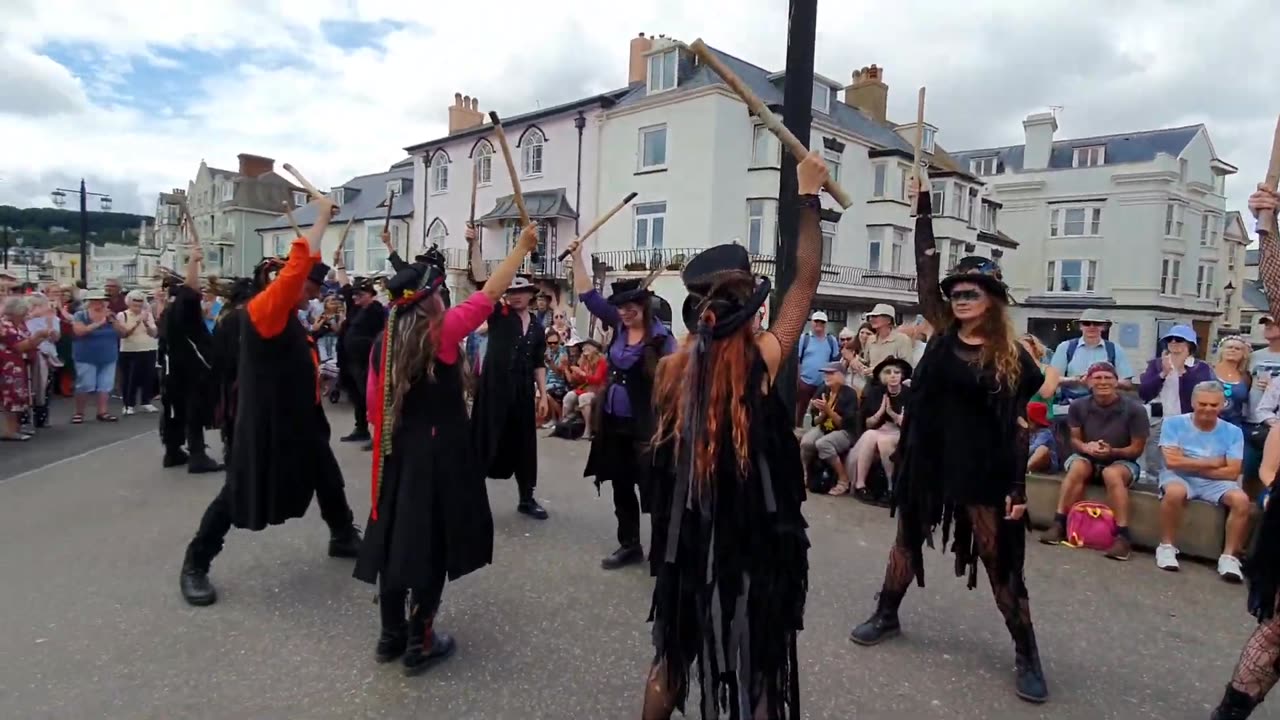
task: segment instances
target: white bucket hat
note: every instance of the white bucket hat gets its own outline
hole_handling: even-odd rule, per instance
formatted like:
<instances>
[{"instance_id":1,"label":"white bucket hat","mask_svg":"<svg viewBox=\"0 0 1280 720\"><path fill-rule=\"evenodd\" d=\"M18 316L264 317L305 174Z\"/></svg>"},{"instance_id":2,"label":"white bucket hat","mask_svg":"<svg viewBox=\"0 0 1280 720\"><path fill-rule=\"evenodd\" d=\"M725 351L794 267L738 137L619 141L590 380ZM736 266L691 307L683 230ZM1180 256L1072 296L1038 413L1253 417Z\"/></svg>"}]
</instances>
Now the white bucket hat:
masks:
<instances>
[{"instance_id":1,"label":"white bucket hat","mask_svg":"<svg viewBox=\"0 0 1280 720\"><path fill-rule=\"evenodd\" d=\"M892 321L896 321L896 311L892 306L885 303L879 303L874 306L872 310L866 313L864 317L869 318L873 316L888 316Z\"/></svg>"},{"instance_id":2,"label":"white bucket hat","mask_svg":"<svg viewBox=\"0 0 1280 720\"><path fill-rule=\"evenodd\" d=\"M1079 322L1086 322L1109 323L1112 321L1100 310L1091 308L1083 311L1078 321Z\"/></svg>"}]
</instances>

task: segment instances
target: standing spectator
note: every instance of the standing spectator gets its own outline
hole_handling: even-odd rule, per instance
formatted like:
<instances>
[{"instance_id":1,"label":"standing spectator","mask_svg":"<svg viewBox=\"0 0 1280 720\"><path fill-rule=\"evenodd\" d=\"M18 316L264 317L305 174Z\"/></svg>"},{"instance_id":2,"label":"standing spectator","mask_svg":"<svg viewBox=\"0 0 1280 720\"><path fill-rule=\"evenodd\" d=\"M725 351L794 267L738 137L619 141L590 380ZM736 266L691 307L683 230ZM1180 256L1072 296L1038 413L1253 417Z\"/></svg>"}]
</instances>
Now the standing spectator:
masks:
<instances>
[{"instance_id":1,"label":"standing spectator","mask_svg":"<svg viewBox=\"0 0 1280 720\"><path fill-rule=\"evenodd\" d=\"M116 422L118 418L108 412L108 404L115 377L119 352L119 340L123 333L116 315L109 310L107 294L99 290L89 290L84 293L85 307L73 315L72 327L75 338L73 349L76 371L75 413L71 420L72 424L81 424L84 419L84 413L90 396L96 396L96 419L102 422Z\"/></svg>"},{"instance_id":2,"label":"standing spectator","mask_svg":"<svg viewBox=\"0 0 1280 720\"><path fill-rule=\"evenodd\" d=\"M870 312L866 314L866 319L874 334L863 347L866 364L873 369L889 358L900 358L910 364L914 356L914 344L909 337L895 329L896 311L888 304L881 303L874 306Z\"/></svg>"},{"instance_id":3,"label":"standing spectator","mask_svg":"<svg viewBox=\"0 0 1280 720\"><path fill-rule=\"evenodd\" d=\"M1085 381L1085 373L1097 362L1107 362L1114 366L1118 373L1121 387L1128 387L1135 374L1125 353L1109 340L1102 337L1110 328L1111 322L1101 310L1089 309L1083 312L1077 323L1082 336L1061 342L1056 348L1049 363L1057 370L1061 378L1055 396L1052 417L1057 418L1067 412L1067 407L1073 400L1089 396L1090 390ZM1038 361L1042 361L1041 356L1034 356Z\"/></svg>"},{"instance_id":4,"label":"standing spectator","mask_svg":"<svg viewBox=\"0 0 1280 720\"><path fill-rule=\"evenodd\" d=\"M1068 412L1072 453L1065 462L1066 476L1061 485L1054 523L1040 539L1044 544L1059 544L1065 539L1067 514L1071 507L1084 498L1086 484L1100 483L1105 486L1109 505L1115 515L1116 535L1105 557L1127 561L1131 552L1131 539L1128 526L1130 487L1141 474L1136 460L1142 457L1150 430L1145 408L1135 400L1118 392L1119 377L1115 367L1106 362L1098 362L1086 372L1086 378L1091 394L1073 401Z\"/></svg>"},{"instance_id":5,"label":"standing spectator","mask_svg":"<svg viewBox=\"0 0 1280 720\"><path fill-rule=\"evenodd\" d=\"M1223 385L1226 400L1226 404L1220 416L1221 419L1243 429L1248 413L1249 389L1250 375L1248 370L1250 361L1250 346L1244 338L1238 335L1232 335L1222 340L1218 349L1218 358L1213 369L1215 378Z\"/></svg>"},{"instance_id":6,"label":"standing spectator","mask_svg":"<svg viewBox=\"0 0 1280 720\"><path fill-rule=\"evenodd\" d=\"M209 333L213 334L217 320L223 308L223 300L216 292L213 281L202 291L201 308L206 328ZM305 325L309 326L311 322L304 322Z\"/></svg>"},{"instance_id":7,"label":"standing spectator","mask_svg":"<svg viewBox=\"0 0 1280 720\"><path fill-rule=\"evenodd\" d=\"M127 305L121 282L118 278L107 278L104 284L104 292L106 293L107 305L110 312L117 315L125 310Z\"/></svg>"},{"instance_id":8,"label":"standing spectator","mask_svg":"<svg viewBox=\"0 0 1280 720\"><path fill-rule=\"evenodd\" d=\"M857 499L867 501L872 499L866 488L866 482L872 465L878 456L887 477L892 485L894 472L893 458L898 446L904 414L910 395L906 383L911 379L912 367L905 358L887 358L874 369L875 382L869 384L861 402L860 412L863 431L853 449L854 479L854 494Z\"/></svg>"},{"instance_id":9,"label":"standing spectator","mask_svg":"<svg viewBox=\"0 0 1280 720\"><path fill-rule=\"evenodd\" d=\"M540 292L536 297L535 302L535 309L531 314L538 324L544 328L549 327L552 316L552 312L550 308L551 297L544 292Z\"/></svg>"},{"instance_id":10,"label":"standing spectator","mask_svg":"<svg viewBox=\"0 0 1280 720\"><path fill-rule=\"evenodd\" d=\"M151 403L150 391L155 385L156 356L158 345L158 327L147 303L145 295L141 290L133 290L126 295L126 310L117 314L117 321L121 331L119 362L121 372L124 415L129 416L135 414L135 407L141 402L143 411L147 413L158 413L158 408Z\"/></svg>"},{"instance_id":11,"label":"standing spectator","mask_svg":"<svg viewBox=\"0 0 1280 720\"><path fill-rule=\"evenodd\" d=\"M552 329L560 335L562 348L568 345L576 336L576 332L572 318L568 316L567 310L563 307L554 310L551 317L551 323L548 329L549 333Z\"/></svg>"},{"instance_id":12,"label":"standing spectator","mask_svg":"<svg viewBox=\"0 0 1280 720\"><path fill-rule=\"evenodd\" d=\"M1272 402L1270 413L1262 412L1263 397L1269 388L1273 379L1280 375L1280 325L1269 315L1263 315L1258 322L1263 328L1263 335L1268 343L1267 347L1253 351L1249 360L1250 383L1249 390L1248 421L1243 428L1246 439L1244 466L1244 475L1246 482L1258 478L1258 471L1265 439L1271 426L1277 423L1275 406ZM1276 395L1275 399L1280 402L1280 395Z\"/></svg>"},{"instance_id":13,"label":"standing spectator","mask_svg":"<svg viewBox=\"0 0 1280 720\"><path fill-rule=\"evenodd\" d=\"M844 495L850 490L844 460L845 456L853 445L853 432L857 428L858 398L856 392L844 383L844 365L836 360L822 369L826 389L820 397L815 397L810 403L814 418L814 426L801 438L800 449L807 486L815 457L831 466L836 473L837 484L829 491L829 495Z\"/></svg>"},{"instance_id":14,"label":"standing spectator","mask_svg":"<svg viewBox=\"0 0 1280 720\"><path fill-rule=\"evenodd\" d=\"M1217 569L1220 576L1230 582L1240 582L1243 578L1237 553L1242 549L1246 538L1251 505L1238 480L1242 468L1244 439L1240 428L1220 420L1219 415L1226 402L1222 385L1214 380L1197 384L1192 392L1193 409L1192 413L1166 418L1159 446L1165 455L1165 469L1160 473L1161 507L1161 543L1156 550L1156 564L1161 569L1175 571L1179 568L1175 538L1187 501L1198 500L1228 508L1224 548Z\"/></svg>"},{"instance_id":15,"label":"standing spectator","mask_svg":"<svg viewBox=\"0 0 1280 720\"><path fill-rule=\"evenodd\" d=\"M31 436L21 432L19 426L19 416L30 408L29 382L26 358L50 335L46 329L32 334L25 328L29 305L22 296L12 295L0 299L0 357L0 435L0 441L28 441Z\"/></svg>"},{"instance_id":16,"label":"standing spectator","mask_svg":"<svg viewBox=\"0 0 1280 720\"><path fill-rule=\"evenodd\" d=\"M1211 381L1214 376L1209 365L1195 358L1194 353L1198 340L1191 327L1184 325L1175 325L1160 339L1166 343L1166 350L1162 355L1151 360L1140 379L1139 395L1144 402L1150 402L1150 432L1144 459L1146 477L1153 479L1158 478L1164 462L1160 441L1163 418L1192 412L1192 391L1199 383Z\"/></svg>"},{"instance_id":17,"label":"standing spectator","mask_svg":"<svg viewBox=\"0 0 1280 720\"><path fill-rule=\"evenodd\" d=\"M820 389L824 386L823 369L827 364L840 358L840 352L837 340L826 333L827 315L821 310L813 312L810 319L813 330L801 336L798 343L797 356L799 371L799 378L796 396L795 419L796 426L801 426L810 402Z\"/></svg>"},{"instance_id":18,"label":"standing spectator","mask_svg":"<svg viewBox=\"0 0 1280 720\"><path fill-rule=\"evenodd\" d=\"M62 366L57 353L56 343L61 334L60 321L52 305L46 296L39 292L28 296L29 310L26 322L27 331L34 336L44 330L45 339L40 342L31 364L32 419L34 428L48 428L49 411L48 404L52 372Z\"/></svg>"}]
</instances>

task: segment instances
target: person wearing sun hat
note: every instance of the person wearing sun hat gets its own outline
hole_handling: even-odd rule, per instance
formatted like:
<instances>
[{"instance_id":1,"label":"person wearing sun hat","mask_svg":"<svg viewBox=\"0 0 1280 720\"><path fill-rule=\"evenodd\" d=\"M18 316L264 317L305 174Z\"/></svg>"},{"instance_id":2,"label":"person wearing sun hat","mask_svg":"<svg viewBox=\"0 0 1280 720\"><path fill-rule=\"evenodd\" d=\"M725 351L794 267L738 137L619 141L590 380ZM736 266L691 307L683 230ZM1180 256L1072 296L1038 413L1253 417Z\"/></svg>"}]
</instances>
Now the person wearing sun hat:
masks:
<instances>
[{"instance_id":1,"label":"person wearing sun hat","mask_svg":"<svg viewBox=\"0 0 1280 720\"><path fill-rule=\"evenodd\" d=\"M526 277L517 276L506 289L502 301L494 305L487 323L488 340L482 364L485 370L478 378L473 412L472 433L489 477L503 480L515 477L518 490L517 512L539 520L546 520L549 515L534 497L537 478L537 446L536 425L538 414L546 415L546 397L545 332L531 312L530 305L539 288Z\"/></svg>"},{"instance_id":2,"label":"person wearing sun hat","mask_svg":"<svg viewBox=\"0 0 1280 720\"><path fill-rule=\"evenodd\" d=\"M1159 445L1164 418L1192 412L1192 391L1197 384L1214 380L1213 371L1210 365L1196 358L1195 353L1199 340L1191 326L1179 324L1172 327L1161 336L1160 341L1165 347L1164 352L1152 359L1140 377L1138 393L1142 401L1150 404L1150 433L1143 461L1145 474L1151 482L1158 478L1164 467L1164 459Z\"/></svg>"},{"instance_id":3,"label":"person wearing sun hat","mask_svg":"<svg viewBox=\"0 0 1280 720\"><path fill-rule=\"evenodd\" d=\"M902 358L909 364L913 361L914 344L908 336L895 329L897 314L894 308L885 302L874 305L872 310L865 315L866 321L870 324L874 334L863 349L869 367L875 367L888 358Z\"/></svg>"},{"instance_id":4,"label":"person wearing sun hat","mask_svg":"<svg viewBox=\"0 0 1280 720\"><path fill-rule=\"evenodd\" d=\"M339 366L348 378L348 391L354 406L354 431L339 439L343 442L355 442L366 444L366 449L371 449L365 398L370 353L374 339L383 331L386 321L386 308L377 300L378 290L373 278L361 277L348 284L344 283L340 291L346 306L346 318L340 331L339 352ZM346 277L339 266L339 283Z\"/></svg>"}]
</instances>

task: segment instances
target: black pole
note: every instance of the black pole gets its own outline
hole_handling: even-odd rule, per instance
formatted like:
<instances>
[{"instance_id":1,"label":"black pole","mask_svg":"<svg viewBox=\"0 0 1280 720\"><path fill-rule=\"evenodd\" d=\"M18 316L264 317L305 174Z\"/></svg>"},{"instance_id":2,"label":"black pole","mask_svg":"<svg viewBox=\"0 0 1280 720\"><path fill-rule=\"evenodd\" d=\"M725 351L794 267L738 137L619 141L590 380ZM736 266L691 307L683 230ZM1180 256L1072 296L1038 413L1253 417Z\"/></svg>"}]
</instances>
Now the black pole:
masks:
<instances>
[{"instance_id":1,"label":"black pole","mask_svg":"<svg viewBox=\"0 0 1280 720\"><path fill-rule=\"evenodd\" d=\"M80 271L80 280L87 285L87 245L88 239L87 194L85 182L82 178L80 185L79 195L80 199L80 260L81 264Z\"/></svg>"},{"instance_id":2,"label":"black pole","mask_svg":"<svg viewBox=\"0 0 1280 720\"><path fill-rule=\"evenodd\" d=\"M9 233L8 226L4 226L2 230L3 236L3 251L4 253L3 266L6 271L9 266Z\"/></svg>"},{"instance_id":3,"label":"black pole","mask_svg":"<svg viewBox=\"0 0 1280 720\"><path fill-rule=\"evenodd\" d=\"M816 31L816 0L790 0L788 38L783 109L784 124L805 147L809 147L812 112ZM770 318L777 318L782 298L794 279L798 229L797 187L796 174L797 161L784 147L781 164L778 211L778 238L775 253L777 271L776 285L771 302ZM797 366L794 353L785 359L776 383L786 407L793 408L797 379Z\"/></svg>"}]
</instances>

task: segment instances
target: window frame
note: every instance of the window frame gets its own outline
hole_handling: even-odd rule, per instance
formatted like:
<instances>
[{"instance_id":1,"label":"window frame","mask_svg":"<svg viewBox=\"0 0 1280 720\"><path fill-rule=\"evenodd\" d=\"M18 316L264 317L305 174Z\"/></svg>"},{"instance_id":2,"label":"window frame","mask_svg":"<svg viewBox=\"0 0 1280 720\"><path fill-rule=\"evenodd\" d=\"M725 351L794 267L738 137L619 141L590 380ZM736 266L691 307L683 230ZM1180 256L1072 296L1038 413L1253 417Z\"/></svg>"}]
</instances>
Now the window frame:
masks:
<instances>
[{"instance_id":1,"label":"window frame","mask_svg":"<svg viewBox=\"0 0 1280 720\"><path fill-rule=\"evenodd\" d=\"M305 206L308 201L307 193L304 191L295 191L291 191L291 197L295 208Z\"/></svg>"},{"instance_id":2,"label":"window frame","mask_svg":"<svg viewBox=\"0 0 1280 720\"><path fill-rule=\"evenodd\" d=\"M1187 205L1184 203L1171 200L1166 203L1165 232L1164 237L1182 239L1184 238L1185 223L1185 217Z\"/></svg>"},{"instance_id":3,"label":"window frame","mask_svg":"<svg viewBox=\"0 0 1280 720\"><path fill-rule=\"evenodd\" d=\"M970 172L975 175L981 177L992 176L998 174L999 155L991 155L974 158L970 160ZM990 160L990 172L983 172L988 162Z\"/></svg>"},{"instance_id":4,"label":"window frame","mask_svg":"<svg viewBox=\"0 0 1280 720\"><path fill-rule=\"evenodd\" d=\"M841 180L843 153L823 147L822 152L822 156L828 167L831 179L838 184Z\"/></svg>"},{"instance_id":5,"label":"window frame","mask_svg":"<svg viewBox=\"0 0 1280 720\"><path fill-rule=\"evenodd\" d=\"M675 47L651 54L646 59L646 84L647 94L654 94L671 91L679 87L678 68L678 51ZM668 60L670 61L670 85L664 87L667 78ZM658 66L658 73L654 72L656 59ZM657 82L655 87L655 78Z\"/></svg>"},{"instance_id":6,"label":"window frame","mask_svg":"<svg viewBox=\"0 0 1280 720\"><path fill-rule=\"evenodd\" d=\"M430 166L429 181L430 194L435 195L443 194L448 192L450 183L450 170L451 160L445 152L438 152L433 157Z\"/></svg>"},{"instance_id":7,"label":"window frame","mask_svg":"<svg viewBox=\"0 0 1280 720\"><path fill-rule=\"evenodd\" d=\"M873 226L867 228L868 238L868 251L867 270L874 272L883 272L882 266L884 263L884 249L886 242L886 231L885 226Z\"/></svg>"},{"instance_id":8,"label":"window frame","mask_svg":"<svg viewBox=\"0 0 1280 720\"><path fill-rule=\"evenodd\" d=\"M1162 258L1159 295L1169 297L1179 297L1180 274L1182 258L1167 255Z\"/></svg>"},{"instance_id":9,"label":"window frame","mask_svg":"<svg viewBox=\"0 0 1280 720\"><path fill-rule=\"evenodd\" d=\"M666 200L635 204L633 208L633 219L631 237L633 249L647 251L661 249L665 243L665 228L668 209ZM642 246L638 241L642 218L645 222L646 236L646 244ZM661 219L661 229L656 245L654 241L654 219ZM652 210L660 205L662 210Z\"/></svg>"},{"instance_id":10,"label":"window frame","mask_svg":"<svg viewBox=\"0 0 1280 720\"><path fill-rule=\"evenodd\" d=\"M823 265L829 265L831 262L833 247L838 236L838 223L824 220L820 221L820 228L822 236L821 261Z\"/></svg>"},{"instance_id":11,"label":"window frame","mask_svg":"<svg viewBox=\"0 0 1280 720\"><path fill-rule=\"evenodd\" d=\"M639 145L637 171L646 171L663 170L667 168L668 145L668 124L663 123L638 128L638 141ZM646 165L646 142L648 138L660 132L662 136L662 162L651 165Z\"/></svg>"},{"instance_id":12,"label":"window frame","mask_svg":"<svg viewBox=\"0 0 1280 720\"><path fill-rule=\"evenodd\" d=\"M1199 263L1197 267L1196 290L1197 298L1201 300L1214 300L1213 293L1216 278L1216 269L1214 264L1210 263Z\"/></svg>"},{"instance_id":13,"label":"window frame","mask_svg":"<svg viewBox=\"0 0 1280 720\"><path fill-rule=\"evenodd\" d=\"M886 162L877 162L872 164L873 171L872 192L873 199L885 199L888 185L887 173L889 164Z\"/></svg>"},{"instance_id":14,"label":"window frame","mask_svg":"<svg viewBox=\"0 0 1280 720\"><path fill-rule=\"evenodd\" d=\"M1097 167L1105 165L1106 144L1100 145L1077 146L1073 148L1072 167L1077 168Z\"/></svg>"},{"instance_id":15,"label":"window frame","mask_svg":"<svg viewBox=\"0 0 1280 720\"><path fill-rule=\"evenodd\" d=\"M477 145L473 163L473 171L476 175L477 187L486 187L492 185L492 162L494 151L492 144L487 139L482 141Z\"/></svg>"},{"instance_id":16,"label":"window frame","mask_svg":"<svg viewBox=\"0 0 1280 720\"><path fill-rule=\"evenodd\" d=\"M1071 295L1080 295L1095 294L1097 290L1097 280L1099 261L1094 258L1057 258L1046 262L1046 294ZM1062 271L1064 263L1081 263L1079 278L1081 282L1081 290L1063 290L1057 289L1062 283L1064 275Z\"/></svg>"},{"instance_id":17,"label":"window frame","mask_svg":"<svg viewBox=\"0 0 1280 720\"><path fill-rule=\"evenodd\" d=\"M751 255L761 254L766 235L766 224L768 204L766 198L750 198L746 201L747 212L746 248ZM753 228L757 229L753 248ZM758 214L755 213L758 208Z\"/></svg>"},{"instance_id":18,"label":"window frame","mask_svg":"<svg viewBox=\"0 0 1280 720\"><path fill-rule=\"evenodd\" d=\"M891 237L890 272L898 274L904 273L903 266L907 247L909 243L909 233L906 229L894 226L891 230Z\"/></svg>"},{"instance_id":19,"label":"window frame","mask_svg":"<svg viewBox=\"0 0 1280 720\"><path fill-rule=\"evenodd\" d=\"M753 129L750 162L750 168L780 168L781 162L781 144L767 127L762 124L754 124ZM761 153L771 156L763 159L757 158L758 150L764 151ZM763 149L760 145L763 140Z\"/></svg>"},{"instance_id":20,"label":"window frame","mask_svg":"<svg viewBox=\"0 0 1280 720\"><path fill-rule=\"evenodd\" d=\"M1066 238L1101 237L1103 233L1102 222L1102 216L1103 204L1084 204L1078 205L1064 204L1050 207L1049 238ZM1084 212L1085 216L1080 222L1083 233L1073 234L1067 234L1067 213L1078 210Z\"/></svg>"},{"instance_id":21,"label":"window frame","mask_svg":"<svg viewBox=\"0 0 1280 720\"><path fill-rule=\"evenodd\" d=\"M545 171L545 152L546 136L539 128L535 127L529 129L520 142L521 164L521 173L522 179L528 179L542 177ZM535 158L537 167L535 172L533 168Z\"/></svg>"}]
</instances>

